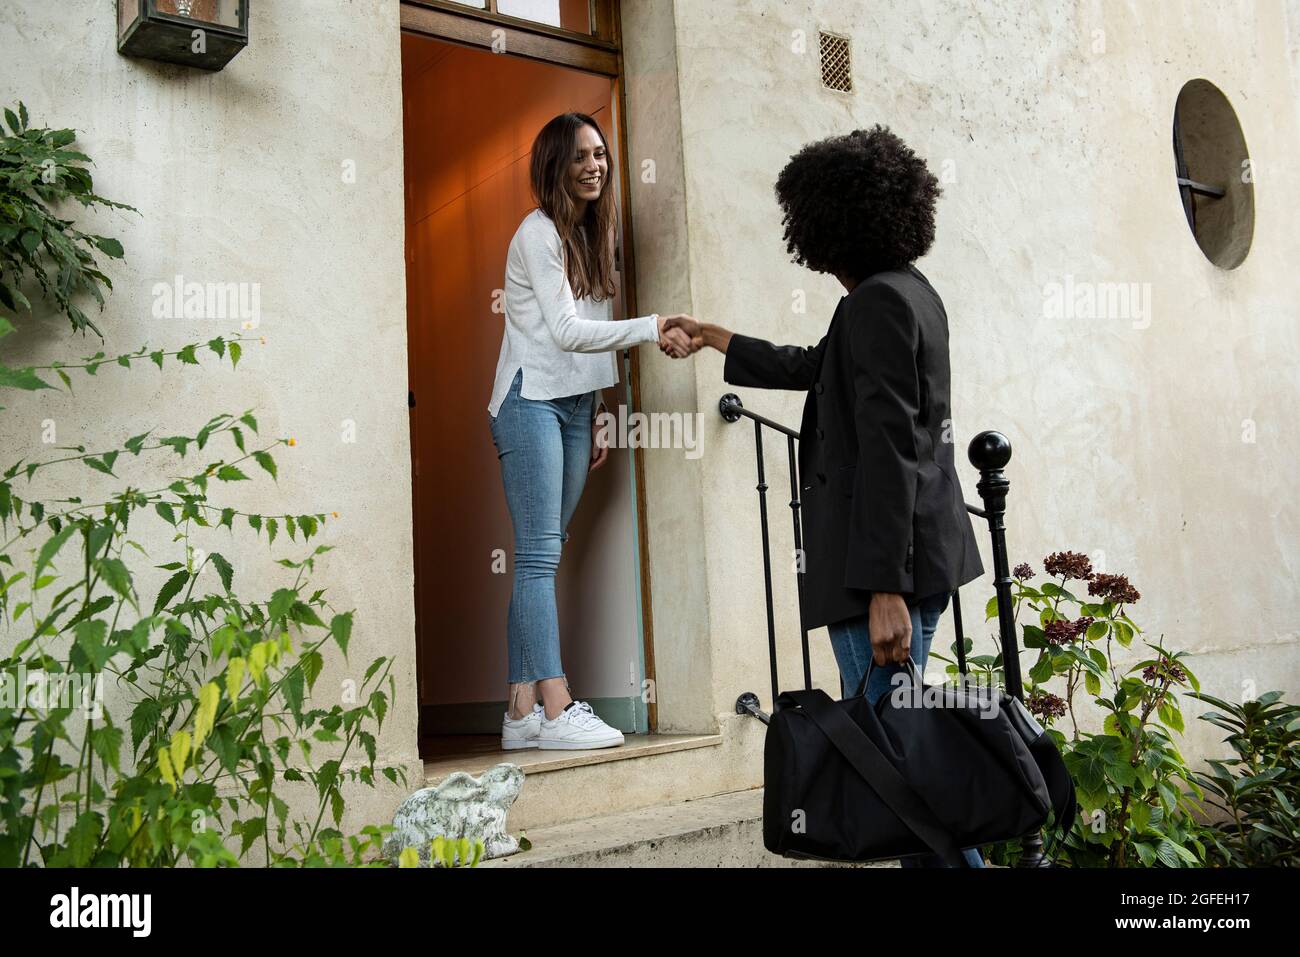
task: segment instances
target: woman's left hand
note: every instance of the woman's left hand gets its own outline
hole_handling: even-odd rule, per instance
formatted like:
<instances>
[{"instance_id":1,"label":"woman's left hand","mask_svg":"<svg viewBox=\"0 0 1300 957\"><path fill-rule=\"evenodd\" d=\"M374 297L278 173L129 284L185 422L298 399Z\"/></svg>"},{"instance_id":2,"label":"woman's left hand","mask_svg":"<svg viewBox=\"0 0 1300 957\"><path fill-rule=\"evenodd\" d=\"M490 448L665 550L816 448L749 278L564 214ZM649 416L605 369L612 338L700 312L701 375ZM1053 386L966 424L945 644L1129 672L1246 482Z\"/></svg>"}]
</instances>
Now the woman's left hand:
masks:
<instances>
[{"instance_id":1,"label":"woman's left hand","mask_svg":"<svg viewBox=\"0 0 1300 957\"><path fill-rule=\"evenodd\" d=\"M601 415L606 412L606 407L601 401L592 420L592 443L591 460L589 466L589 472L593 471L603 465L608 457L608 447L601 443L605 437Z\"/></svg>"}]
</instances>

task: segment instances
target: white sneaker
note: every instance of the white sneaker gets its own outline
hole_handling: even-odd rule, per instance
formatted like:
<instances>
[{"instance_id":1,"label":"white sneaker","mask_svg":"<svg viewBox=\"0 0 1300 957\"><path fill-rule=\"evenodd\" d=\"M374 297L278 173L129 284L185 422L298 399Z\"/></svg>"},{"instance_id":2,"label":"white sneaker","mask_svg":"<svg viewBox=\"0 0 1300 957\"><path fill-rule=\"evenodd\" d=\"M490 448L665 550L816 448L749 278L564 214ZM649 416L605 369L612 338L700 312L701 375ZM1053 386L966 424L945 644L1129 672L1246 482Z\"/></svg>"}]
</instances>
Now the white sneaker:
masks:
<instances>
[{"instance_id":1,"label":"white sneaker","mask_svg":"<svg viewBox=\"0 0 1300 957\"><path fill-rule=\"evenodd\" d=\"M539 733L544 716L543 706L537 702L530 713L519 719L511 718L508 711L504 713L502 729L502 750L537 749Z\"/></svg>"},{"instance_id":2,"label":"white sneaker","mask_svg":"<svg viewBox=\"0 0 1300 957\"><path fill-rule=\"evenodd\" d=\"M538 740L539 749L568 750L594 749L617 746L624 744L624 735L597 717L588 703L574 700L554 720L548 720L543 713Z\"/></svg>"}]
</instances>

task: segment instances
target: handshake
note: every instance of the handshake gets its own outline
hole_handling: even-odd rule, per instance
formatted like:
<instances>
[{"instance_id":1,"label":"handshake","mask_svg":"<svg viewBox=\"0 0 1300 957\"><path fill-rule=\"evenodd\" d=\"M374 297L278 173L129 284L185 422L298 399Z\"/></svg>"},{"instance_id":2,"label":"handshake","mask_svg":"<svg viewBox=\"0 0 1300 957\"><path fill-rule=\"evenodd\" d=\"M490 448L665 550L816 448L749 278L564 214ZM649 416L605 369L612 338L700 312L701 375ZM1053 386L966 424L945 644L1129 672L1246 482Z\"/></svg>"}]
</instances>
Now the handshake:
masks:
<instances>
[{"instance_id":1,"label":"handshake","mask_svg":"<svg viewBox=\"0 0 1300 957\"><path fill-rule=\"evenodd\" d=\"M659 317L659 347L662 352L672 358L682 358L693 354L705 345L702 324L689 315L682 314Z\"/></svg>"}]
</instances>

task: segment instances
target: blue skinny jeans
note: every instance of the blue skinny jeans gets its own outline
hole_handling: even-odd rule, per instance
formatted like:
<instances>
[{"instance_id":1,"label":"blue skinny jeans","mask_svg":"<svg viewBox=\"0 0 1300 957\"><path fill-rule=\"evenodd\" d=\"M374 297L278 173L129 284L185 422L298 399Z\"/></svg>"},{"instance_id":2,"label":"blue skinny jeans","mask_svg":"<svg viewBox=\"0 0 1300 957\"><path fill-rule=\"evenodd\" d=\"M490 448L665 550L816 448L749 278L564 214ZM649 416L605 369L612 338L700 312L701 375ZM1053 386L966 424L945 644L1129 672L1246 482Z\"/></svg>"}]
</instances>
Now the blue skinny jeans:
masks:
<instances>
[{"instance_id":1,"label":"blue skinny jeans","mask_svg":"<svg viewBox=\"0 0 1300 957\"><path fill-rule=\"evenodd\" d=\"M514 577L507 624L508 681L515 684L563 676L555 588L555 578L569 524L585 485L591 454L594 392L546 400L524 399L520 394L523 370L519 370L495 417L489 415L491 432L501 466L503 483L514 532Z\"/></svg>"}]
</instances>

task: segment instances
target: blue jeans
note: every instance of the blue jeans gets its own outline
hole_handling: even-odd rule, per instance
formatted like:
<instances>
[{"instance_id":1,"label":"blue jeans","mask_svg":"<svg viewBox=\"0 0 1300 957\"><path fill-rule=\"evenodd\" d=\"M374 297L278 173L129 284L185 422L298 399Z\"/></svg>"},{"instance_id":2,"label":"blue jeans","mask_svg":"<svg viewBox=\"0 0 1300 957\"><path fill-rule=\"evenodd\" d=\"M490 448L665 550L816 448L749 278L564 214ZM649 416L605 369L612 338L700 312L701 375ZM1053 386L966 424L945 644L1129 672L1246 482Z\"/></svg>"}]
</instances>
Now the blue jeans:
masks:
<instances>
[{"instance_id":1,"label":"blue jeans","mask_svg":"<svg viewBox=\"0 0 1300 957\"><path fill-rule=\"evenodd\" d=\"M590 464L594 392L541 401L521 397L522 373L520 369L496 416L488 416L501 467L504 488L514 532L514 577L507 624L508 682L519 683L564 676L560 658L560 640L555 591L555 578L567 527L581 497Z\"/></svg>"},{"instance_id":2,"label":"blue jeans","mask_svg":"<svg viewBox=\"0 0 1300 957\"><path fill-rule=\"evenodd\" d=\"M868 627L868 616L864 615L827 626L841 676L845 696L854 694L872 660L872 647ZM915 663L918 675L923 676L933 636L940 618L947 607L951 595L945 593L927 598L909 606L912 629L910 656ZM903 665L891 663L884 666L877 665L871 669L866 695L872 705L892 688L891 681L895 675L905 670ZM900 859L901 867L943 867L942 861L935 853ZM963 849L963 854L970 867L984 867L983 858L976 848Z\"/></svg>"}]
</instances>

